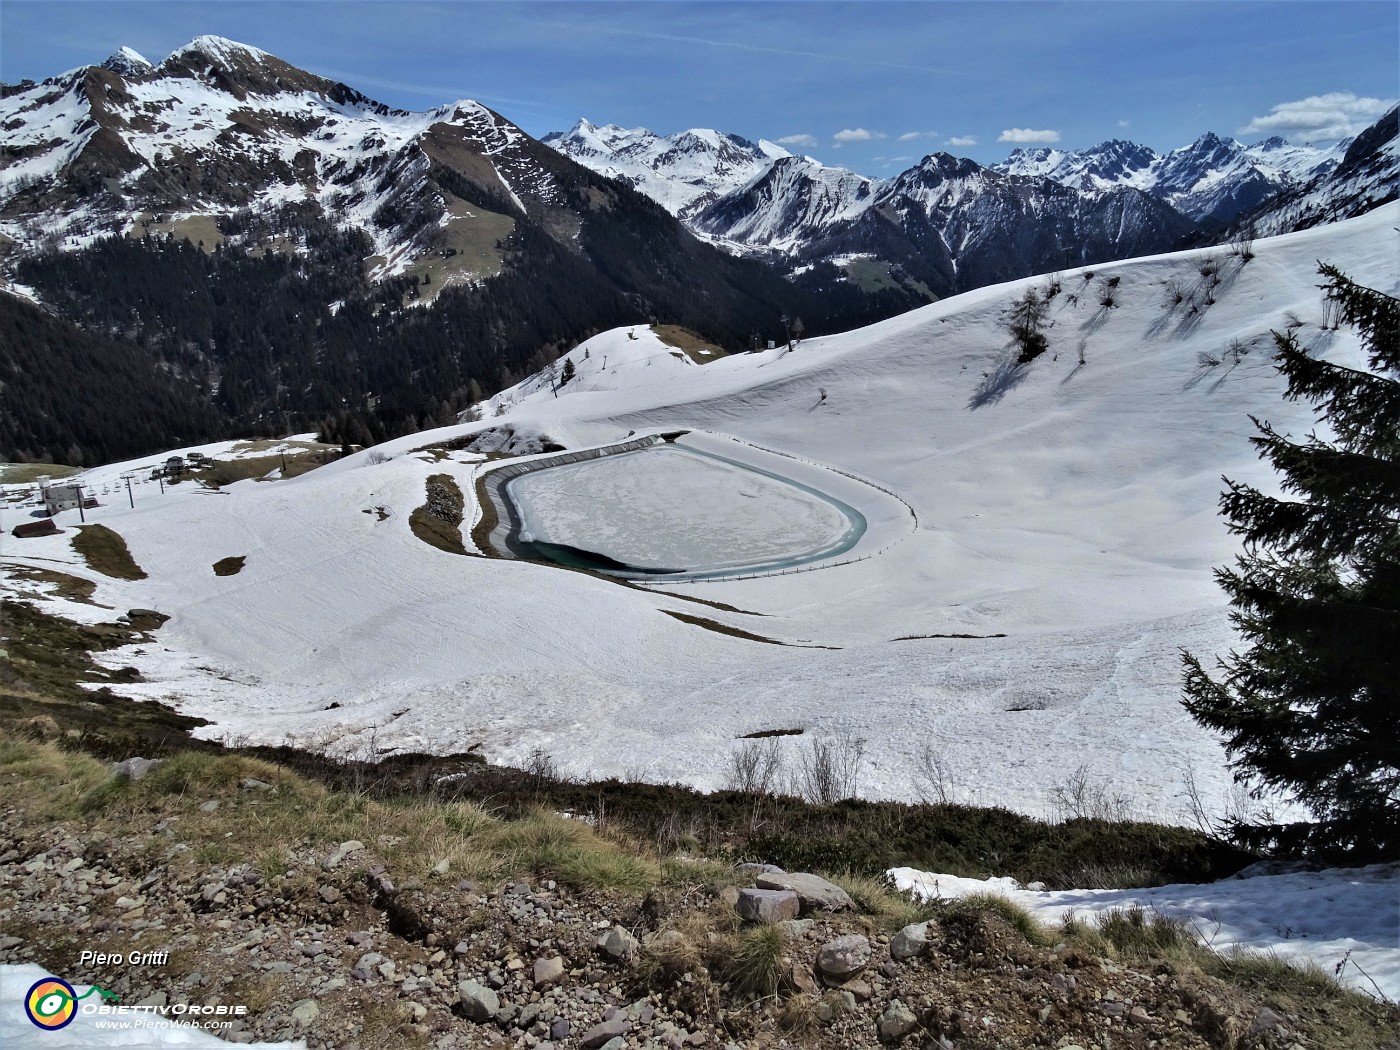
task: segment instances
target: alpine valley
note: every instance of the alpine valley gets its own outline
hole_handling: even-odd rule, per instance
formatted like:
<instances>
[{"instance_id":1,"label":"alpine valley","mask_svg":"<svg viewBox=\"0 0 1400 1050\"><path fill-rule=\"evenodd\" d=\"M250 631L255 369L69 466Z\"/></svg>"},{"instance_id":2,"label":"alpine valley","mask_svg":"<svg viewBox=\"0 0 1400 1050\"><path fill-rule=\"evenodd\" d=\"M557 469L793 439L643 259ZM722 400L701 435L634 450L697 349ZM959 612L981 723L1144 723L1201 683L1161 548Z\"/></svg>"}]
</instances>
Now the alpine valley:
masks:
<instances>
[{"instance_id":1,"label":"alpine valley","mask_svg":"<svg viewBox=\"0 0 1400 1050\"><path fill-rule=\"evenodd\" d=\"M1210 135L1164 156L1122 141L1079 152L1019 151L995 169L939 152L882 181L732 135L697 129L669 137L587 123L539 141L484 105L462 100L421 112L401 111L244 44L204 35L154 65L127 47L100 64L0 89L0 253L9 294L0 298L0 379L12 397L0 425L0 457L85 464L227 434L317 429L326 440L359 445L444 422L548 365L591 334L638 320L683 328L725 351L748 349L794 325L812 335L848 330L962 291L1072 265L1146 255L1220 239L1245 209L1262 209L1273 233L1363 212L1395 194L1394 119L1330 151L1270 140L1250 148ZM74 400L94 407L80 414L61 410ZM1342 169L1364 176L1333 185Z\"/></svg>"}]
</instances>

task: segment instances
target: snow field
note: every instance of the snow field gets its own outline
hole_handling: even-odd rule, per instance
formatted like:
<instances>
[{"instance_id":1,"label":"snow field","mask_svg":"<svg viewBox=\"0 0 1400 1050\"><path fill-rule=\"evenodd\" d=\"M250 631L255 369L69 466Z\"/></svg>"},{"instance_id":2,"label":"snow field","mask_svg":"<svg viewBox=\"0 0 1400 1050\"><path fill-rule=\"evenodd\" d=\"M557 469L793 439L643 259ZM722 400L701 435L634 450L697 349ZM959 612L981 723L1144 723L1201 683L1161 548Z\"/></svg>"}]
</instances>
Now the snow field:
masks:
<instances>
[{"instance_id":1,"label":"snow field","mask_svg":"<svg viewBox=\"0 0 1400 1050\"><path fill-rule=\"evenodd\" d=\"M1195 279L1203 252L1164 256L1069 272L1051 310L1050 353L1014 370L1000 315L1031 280L979 290L855 332L697 366L675 355L643 326L601 334L570 353L578 376L555 395L541 376L493 398L482 421L400 439L333 464L286 482L241 482L215 494L184 485L162 497L139 492L134 511L115 498L90 517L121 532L149 580L100 580L96 600L117 610L149 606L173 615L149 645L105 655L114 666L137 665L148 680L121 688L214 720L206 734L357 752L480 748L493 761L520 762L541 746L571 775L628 775L720 788L738 736L761 729L804 728L780 743L790 762L811 738L847 734L867 741L862 794L912 799L925 744L948 756L958 799L1053 814L1052 789L1079 769L1139 815L1184 820L1184 772L1192 766L1208 803L1222 804L1231 786L1218 743L1180 708L1180 647L1208 656L1234 643L1211 568L1229 561L1236 547L1216 511L1221 474L1269 487L1275 483L1248 443L1250 412L1298 434L1314 425L1310 408L1283 402L1267 336L1296 311L1303 340L1337 361L1358 361L1353 335L1321 332L1315 260L1333 261L1365 284L1397 289L1392 228L1400 209L1391 205L1361 219L1255 244L1256 259L1228 270L1215 304L1192 318L1162 305L1166 281ZM630 431L698 429L732 453L749 445L777 451L783 477L821 476L815 485L890 529L877 557L792 575L635 588L543 565L452 556L417 541L406 524L430 473L452 473L476 516L473 480L483 458L458 452L437 463L411 449L503 425L577 448L624 440ZM5 543L4 560L90 575L63 536ZM788 644L764 645L676 621L667 610L701 616ZM1075 306L1069 293L1118 275L1117 308L1103 311L1086 289ZM1220 351L1234 338L1251 348L1240 361L1203 369L1196 355ZM213 561L247 554L238 576L214 577ZM90 470L90 484L133 464ZM897 495L884 494L834 472L843 470ZM677 495L675 513L683 516L697 497ZM90 618L114 613L63 604Z\"/></svg>"}]
</instances>

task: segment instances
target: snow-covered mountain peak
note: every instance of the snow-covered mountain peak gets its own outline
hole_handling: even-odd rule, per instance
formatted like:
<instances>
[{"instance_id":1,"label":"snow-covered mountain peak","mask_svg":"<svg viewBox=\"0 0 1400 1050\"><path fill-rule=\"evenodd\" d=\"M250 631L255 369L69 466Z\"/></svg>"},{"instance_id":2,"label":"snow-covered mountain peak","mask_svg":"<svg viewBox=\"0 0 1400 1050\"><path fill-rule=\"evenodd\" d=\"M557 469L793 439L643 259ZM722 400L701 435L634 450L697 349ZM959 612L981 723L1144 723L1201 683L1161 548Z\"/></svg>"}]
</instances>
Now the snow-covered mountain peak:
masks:
<instances>
[{"instance_id":1,"label":"snow-covered mountain peak","mask_svg":"<svg viewBox=\"0 0 1400 1050\"><path fill-rule=\"evenodd\" d=\"M778 145L764 140L755 141L709 128L691 128L665 137L643 127L627 129L614 124L598 125L581 118L568 133L550 133L540 141L606 176L622 180L647 195L678 217L693 214L723 195L741 188L766 172L775 160L792 156Z\"/></svg>"},{"instance_id":2,"label":"snow-covered mountain peak","mask_svg":"<svg viewBox=\"0 0 1400 1050\"><path fill-rule=\"evenodd\" d=\"M216 63L226 65L237 65L251 61L259 63L274 58L271 54L253 46L215 35L201 35L174 51L167 57L166 62L191 56L202 56Z\"/></svg>"},{"instance_id":3,"label":"snow-covered mountain peak","mask_svg":"<svg viewBox=\"0 0 1400 1050\"><path fill-rule=\"evenodd\" d=\"M141 75L149 72L154 69L154 65L142 55L130 47L122 46L101 64L101 67L124 77Z\"/></svg>"}]
</instances>

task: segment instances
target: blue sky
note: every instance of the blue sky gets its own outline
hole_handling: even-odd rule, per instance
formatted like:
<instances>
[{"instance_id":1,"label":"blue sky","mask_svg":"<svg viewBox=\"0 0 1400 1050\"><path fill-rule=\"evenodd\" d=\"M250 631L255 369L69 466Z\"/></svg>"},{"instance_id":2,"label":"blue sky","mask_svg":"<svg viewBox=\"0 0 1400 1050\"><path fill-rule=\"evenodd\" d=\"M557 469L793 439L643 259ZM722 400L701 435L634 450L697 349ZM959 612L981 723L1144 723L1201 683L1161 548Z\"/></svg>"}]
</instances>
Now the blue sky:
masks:
<instances>
[{"instance_id":1,"label":"blue sky","mask_svg":"<svg viewBox=\"0 0 1400 1050\"><path fill-rule=\"evenodd\" d=\"M791 149L874 175L889 174L940 148L991 164L1022 143L1077 148L1119 136L1166 151L1210 130L1251 142L1275 132L1293 139L1336 137L1371 122L1381 102L1400 96L1400 6L1395 3L1095 2L864 3L643 3L33 2L0 2L0 76L9 83L99 61L124 43L155 62L196 35L210 32L259 46L301 67L340 80L391 105L420 109L462 97L482 101L535 135L569 128L579 116L667 133L696 125L788 142Z\"/></svg>"}]
</instances>

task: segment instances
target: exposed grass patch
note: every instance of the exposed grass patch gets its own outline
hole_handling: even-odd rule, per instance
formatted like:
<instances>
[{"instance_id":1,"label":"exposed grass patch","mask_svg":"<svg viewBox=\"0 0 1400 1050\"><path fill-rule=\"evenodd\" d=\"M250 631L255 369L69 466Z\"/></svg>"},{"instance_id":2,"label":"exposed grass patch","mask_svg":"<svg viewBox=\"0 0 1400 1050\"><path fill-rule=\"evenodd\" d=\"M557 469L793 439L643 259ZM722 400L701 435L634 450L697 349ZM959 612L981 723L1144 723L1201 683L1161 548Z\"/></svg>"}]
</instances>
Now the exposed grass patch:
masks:
<instances>
[{"instance_id":1,"label":"exposed grass patch","mask_svg":"<svg viewBox=\"0 0 1400 1050\"><path fill-rule=\"evenodd\" d=\"M223 233L218 229L217 216L200 214L160 221L149 213L142 213L127 232L127 237L140 238L147 235L163 237L167 233L201 247L206 254L211 254L224 239Z\"/></svg>"},{"instance_id":2,"label":"exposed grass patch","mask_svg":"<svg viewBox=\"0 0 1400 1050\"><path fill-rule=\"evenodd\" d=\"M97 586L94 582L53 570L22 565L12 565L5 568L11 579L24 581L45 585L49 593L67 600L87 604L95 604L91 600Z\"/></svg>"},{"instance_id":3,"label":"exposed grass patch","mask_svg":"<svg viewBox=\"0 0 1400 1050\"><path fill-rule=\"evenodd\" d=\"M752 733L742 735L739 739L763 739L777 737L802 735L805 729L799 728L781 729L763 730Z\"/></svg>"},{"instance_id":4,"label":"exposed grass patch","mask_svg":"<svg viewBox=\"0 0 1400 1050\"><path fill-rule=\"evenodd\" d=\"M228 556L212 564L213 571L216 576L232 576L238 574L243 569L248 556Z\"/></svg>"},{"instance_id":5,"label":"exposed grass patch","mask_svg":"<svg viewBox=\"0 0 1400 1050\"><path fill-rule=\"evenodd\" d=\"M104 525L99 524L77 525L77 530L71 541L72 546L84 559L89 568L113 578L128 580L138 580L147 578L147 574L134 561L123 537L118 533Z\"/></svg>"},{"instance_id":6,"label":"exposed grass patch","mask_svg":"<svg viewBox=\"0 0 1400 1050\"><path fill-rule=\"evenodd\" d=\"M216 489L248 479L263 480L276 471L280 479L289 479L309 472L338 457L334 449L267 456L247 456L234 459L210 461L207 465L188 469L186 475L209 488Z\"/></svg>"},{"instance_id":7,"label":"exposed grass patch","mask_svg":"<svg viewBox=\"0 0 1400 1050\"><path fill-rule=\"evenodd\" d=\"M771 615L742 609L726 603L701 598L667 591L663 591L650 587L643 587L628 581L621 581L639 590L643 590L649 593L662 593L669 597L690 602L733 613L752 616L766 616Z\"/></svg>"},{"instance_id":8,"label":"exposed grass patch","mask_svg":"<svg viewBox=\"0 0 1400 1050\"><path fill-rule=\"evenodd\" d=\"M447 207L448 223L436 231L431 249L410 264L405 272L419 280L418 294L422 301L430 302L445 288L465 280L482 280L499 274L502 264L501 244L514 230L514 218L477 208L449 196Z\"/></svg>"},{"instance_id":9,"label":"exposed grass patch","mask_svg":"<svg viewBox=\"0 0 1400 1050\"><path fill-rule=\"evenodd\" d=\"M712 619L682 612L663 609L659 611L682 622L734 638L774 645L796 647L834 649L839 647L812 645L785 642L749 632Z\"/></svg>"},{"instance_id":10,"label":"exposed grass patch","mask_svg":"<svg viewBox=\"0 0 1400 1050\"><path fill-rule=\"evenodd\" d=\"M427 501L411 513L409 521L410 528L414 535L428 545L452 554L464 555L468 553L463 544L460 527L464 514L464 497L456 481L449 474L434 474L426 480Z\"/></svg>"},{"instance_id":11,"label":"exposed grass patch","mask_svg":"<svg viewBox=\"0 0 1400 1050\"><path fill-rule=\"evenodd\" d=\"M924 282L901 277L892 272L890 265L886 262L871 258L855 258L841 265L852 283L864 291L874 293L889 290L917 290L929 302L937 301L937 297Z\"/></svg>"},{"instance_id":12,"label":"exposed grass patch","mask_svg":"<svg viewBox=\"0 0 1400 1050\"><path fill-rule=\"evenodd\" d=\"M1016 930L1031 945L1048 946L1054 943L1050 932L1033 918L1028 911L1005 897L991 893L973 893L943 905L944 915L970 912L994 915Z\"/></svg>"},{"instance_id":13,"label":"exposed grass patch","mask_svg":"<svg viewBox=\"0 0 1400 1050\"><path fill-rule=\"evenodd\" d=\"M975 639L1004 638L1008 636L1004 633L999 633L983 635L964 633L942 633L938 634L909 635L896 637L891 641L936 639Z\"/></svg>"},{"instance_id":14,"label":"exposed grass patch","mask_svg":"<svg viewBox=\"0 0 1400 1050\"><path fill-rule=\"evenodd\" d=\"M702 365L727 356L727 352L720 347L707 341L693 331L677 325L652 325L651 330L663 343L676 348L694 363Z\"/></svg>"},{"instance_id":15,"label":"exposed grass patch","mask_svg":"<svg viewBox=\"0 0 1400 1050\"><path fill-rule=\"evenodd\" d=\"M828 879L845 890L862 913L868 916L882 929L893 931L908 925L936 918L939 913L937 905L920 900L909 894L899 893L884 876L859 875L846 872L839 874L827 874Z\"/></svg>"},{"instance_id":16,"label":"exposed grass patch","mask_svg":"<svg viewBox=\"0 0 1400 1050\"><path fill-rule=\"evenodd\" d=\"M0 608L0 646L7 650L8 658L0 661L0 734L27 734L39 726L52 726L52 735L78 734L64 742L105 757L123 758L136 754L151 756L186 747L212 748L217 745L191 739L188 731L206 722L179 714L158 701L139 702L117 696L109 690L84 688L84 684L140 680L134 672L112 672L96 665L90 654L141 641L145 634L133 623L82 625L43 612L27 602L6 600Z\"/></svg>"},{"instance_id":17,"label":"exposed grass patch","mask_svg":"<svg viewBox=\"0 0 1400 1050\"><path fill-rule=\"evenodd\" d=\"M59 464L43 463L7 463L0 466L0 484L29 484L45 478L61 478L68 477L80 472L83 468Z\"/></svg>"}]
</instances>

